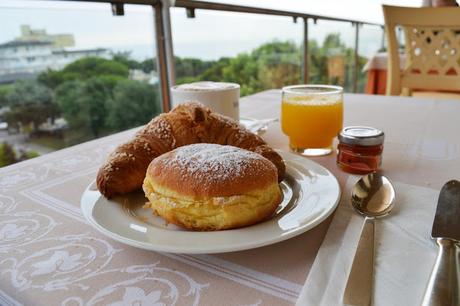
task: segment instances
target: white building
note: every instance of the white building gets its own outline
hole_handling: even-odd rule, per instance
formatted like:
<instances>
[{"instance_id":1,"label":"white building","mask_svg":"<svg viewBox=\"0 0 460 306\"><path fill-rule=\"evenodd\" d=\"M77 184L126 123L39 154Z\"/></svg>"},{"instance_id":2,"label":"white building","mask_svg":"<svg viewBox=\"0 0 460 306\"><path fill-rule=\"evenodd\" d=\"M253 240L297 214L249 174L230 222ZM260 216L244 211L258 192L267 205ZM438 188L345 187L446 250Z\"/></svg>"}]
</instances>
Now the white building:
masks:
<instances>
[{"instance_id":1,"label":"white building","mask_svg":"<svg viewBox=\"0 0 460 306\"><path fill-rule=\"evenodd\" d=\"M24 35L30 32L30 28L22 29L23 35L12 41L0 45L0 83L6 83L13 82L19 79L33 78L38 74L49 69L58 70L62 69L68 64L82 58L92 56L97 57L110 58L110 53L108 49L99 48L79 50L71 48L63 48L64 45L69 46L73 45L73 37L67 34L63 35L48 35L42 30L38 31L40 40L36 39L38 35ZM62 44L63 36L67 41Z\"/></svg>"}]
</instances>

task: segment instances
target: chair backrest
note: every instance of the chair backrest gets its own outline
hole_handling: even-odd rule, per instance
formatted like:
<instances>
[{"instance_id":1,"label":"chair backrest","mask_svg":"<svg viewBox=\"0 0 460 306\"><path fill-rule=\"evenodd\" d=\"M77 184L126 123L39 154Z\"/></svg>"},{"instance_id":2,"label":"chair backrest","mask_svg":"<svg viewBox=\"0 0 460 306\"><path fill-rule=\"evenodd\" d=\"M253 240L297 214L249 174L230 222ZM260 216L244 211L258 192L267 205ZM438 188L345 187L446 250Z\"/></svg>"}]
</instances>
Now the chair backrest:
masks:
<instances>
[{"instance_id":1,"label":"chair backrest","mask_svg":"<svg viewBox=\"0 0 460 306\"><path fill-rule=\"evenodd\" d=\"M405 87L410 90L416 89L460 91L460 8L456 7L428 8L415 8L388 6L384 5L383 8L388 46L388 56L389 54L387 81L387 95L400 95ZM404 30L405 42L405 50L406 62L402 71L400 67L399 46L395 31L398 25Z\"/></svg>"}]
</instances>

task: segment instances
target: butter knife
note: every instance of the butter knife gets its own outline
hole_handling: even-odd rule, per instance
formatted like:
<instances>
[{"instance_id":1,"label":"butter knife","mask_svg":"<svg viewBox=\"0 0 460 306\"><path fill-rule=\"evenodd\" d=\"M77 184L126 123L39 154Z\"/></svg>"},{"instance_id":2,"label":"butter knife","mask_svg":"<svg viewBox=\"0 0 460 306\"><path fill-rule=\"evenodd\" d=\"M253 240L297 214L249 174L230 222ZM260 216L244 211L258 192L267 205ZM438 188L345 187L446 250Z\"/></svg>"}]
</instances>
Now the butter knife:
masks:
<instances>
[{"instance_id":1,"label":"butter knife","mask_svg":"<svg viewBox=\"0 0 460 306\"><path fill-rule=\"evenodd\" d=\"M460 306L459 294L460 290L459 275L459 260L460 222L460 181L452 180L445 184L441 190L439 197L431 235L440 248L422 301L422 306Z\"/></svg>"}]
</instances>

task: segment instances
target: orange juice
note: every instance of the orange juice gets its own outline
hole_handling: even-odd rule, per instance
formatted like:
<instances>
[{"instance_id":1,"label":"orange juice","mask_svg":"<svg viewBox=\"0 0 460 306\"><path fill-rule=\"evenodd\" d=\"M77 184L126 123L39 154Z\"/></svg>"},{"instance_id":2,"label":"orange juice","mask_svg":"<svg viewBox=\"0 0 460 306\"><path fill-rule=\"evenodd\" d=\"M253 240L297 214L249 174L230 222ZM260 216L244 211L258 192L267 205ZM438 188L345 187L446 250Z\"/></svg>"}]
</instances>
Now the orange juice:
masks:
<instances>
[{"instance_id":1,"label":"orange juice","mask_svg":"<svg viewBox=\"0 0 460 306\"><path fill-rule=\"evenodd\" d=\"M337 97L317 96L306 96L299 96L286 98L282 101L281 120L282 130L290 138L290 146L293 148L301 148L306 149L313 148L317 149L322 148L331 148L333 140L341 130L343 123L343 103L342 99Z\"/></svg>"}]
</instances>

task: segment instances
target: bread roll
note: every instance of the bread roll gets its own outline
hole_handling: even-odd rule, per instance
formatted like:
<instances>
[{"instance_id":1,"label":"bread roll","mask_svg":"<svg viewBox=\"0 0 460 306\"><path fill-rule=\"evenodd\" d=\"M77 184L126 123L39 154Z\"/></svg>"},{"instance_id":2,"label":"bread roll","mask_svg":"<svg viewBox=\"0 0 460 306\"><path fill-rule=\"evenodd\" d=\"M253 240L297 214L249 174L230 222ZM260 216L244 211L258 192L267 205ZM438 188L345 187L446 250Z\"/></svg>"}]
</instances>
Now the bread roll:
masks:
<instances>
[{"instance_id":1,"label":"bread roll","mask_svg":"<svg viewBox=\"0 0 460 306\"><path fill-rule=\"evenodd\" d=\"M267 159L258 154L232 146L226 146L214 144L194 144L184 146L162 155L151 162L148 168L143 187L145 193L150 202L148 206L169 222L188 229L202 231L230 229L249 225L259 222L271 215L275 211L281 200L281 192L278 182L278 172L276 167Z\"/></svg>"}]
</instances>

